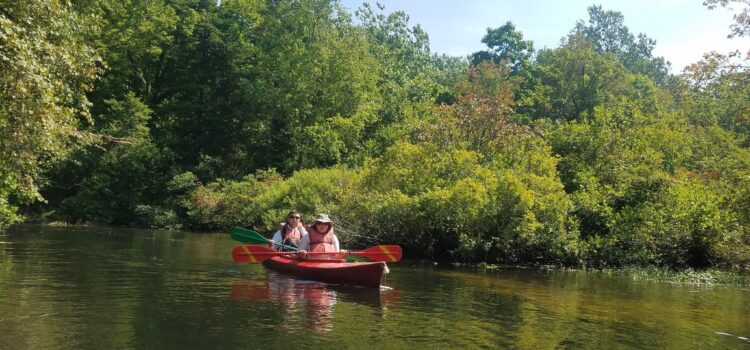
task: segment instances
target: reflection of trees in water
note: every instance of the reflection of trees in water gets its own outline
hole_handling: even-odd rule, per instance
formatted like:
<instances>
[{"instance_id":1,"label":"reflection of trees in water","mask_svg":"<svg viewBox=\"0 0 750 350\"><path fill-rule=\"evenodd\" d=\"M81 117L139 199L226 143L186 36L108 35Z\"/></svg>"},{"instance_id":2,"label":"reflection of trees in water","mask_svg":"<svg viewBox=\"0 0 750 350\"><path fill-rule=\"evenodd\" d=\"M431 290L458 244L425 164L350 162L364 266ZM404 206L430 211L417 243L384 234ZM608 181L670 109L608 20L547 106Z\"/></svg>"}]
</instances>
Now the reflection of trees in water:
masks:
<instances>
[{"instance_id":1,"label":"reflection of trees in water","mask_svg":"<svg viewBox=\"0 0 750 350\"><path fill-rule=\"evenodd\" d=\"M299 326L321 333L332 330L333 310L338 301L349 302L366 305L374 308L381 309L396 305L399 299L398 290L391 290L382 294L378 289L327 284L319 282L305 281L294 279L270 271L265 281L237 281L232 284L231 293L232 300L239 301L257 301L270 300L278 302L284 308L282 322L279 327L286 330L290 330ZM301 314L305 320L304 326L300 319Z\"/></svg>"}]
</instances>

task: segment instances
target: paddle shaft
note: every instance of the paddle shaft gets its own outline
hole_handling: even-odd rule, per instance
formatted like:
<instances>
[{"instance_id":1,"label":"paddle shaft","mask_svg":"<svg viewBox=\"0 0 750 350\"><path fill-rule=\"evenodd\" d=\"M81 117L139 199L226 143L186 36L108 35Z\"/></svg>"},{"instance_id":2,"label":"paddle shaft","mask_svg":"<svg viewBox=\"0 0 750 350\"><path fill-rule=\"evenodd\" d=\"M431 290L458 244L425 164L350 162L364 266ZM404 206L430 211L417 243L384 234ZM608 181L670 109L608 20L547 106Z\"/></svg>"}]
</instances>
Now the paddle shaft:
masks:
<instances>
[{"instance_id":1,"label":"paddle shaft","mask_svg":"<svg viewBox=\"0 0 750 350\"><path fill-rule=\"evenodd\" d=\"M401 248L393 245L382 245L369 248L363 251L347 252L308 252L307 256L324 256L343 257L349 255L362 256L374 261L383 261L392 262L401 260ZM234 261L239 262L261 262L273 256L289 255L295 253L285 252L278 252L263 246L257 245L241 245L234 248L232 254Z\"/></svg>"},{"instance_id":2,"label":"paddle shaft","mask_svg":"<svg viewBox=\"0 0 750 350\"><path fill-rule=\"evenodd\" d=\"M264 237L260 234L254 231L246 229L240 227L236 227L232 229L231 234L231 238L242 243L267 244L269 240ZM286 249L297 252L298 248L274 242L273 241L273 245Z\"/></svg>"}]
</instances>

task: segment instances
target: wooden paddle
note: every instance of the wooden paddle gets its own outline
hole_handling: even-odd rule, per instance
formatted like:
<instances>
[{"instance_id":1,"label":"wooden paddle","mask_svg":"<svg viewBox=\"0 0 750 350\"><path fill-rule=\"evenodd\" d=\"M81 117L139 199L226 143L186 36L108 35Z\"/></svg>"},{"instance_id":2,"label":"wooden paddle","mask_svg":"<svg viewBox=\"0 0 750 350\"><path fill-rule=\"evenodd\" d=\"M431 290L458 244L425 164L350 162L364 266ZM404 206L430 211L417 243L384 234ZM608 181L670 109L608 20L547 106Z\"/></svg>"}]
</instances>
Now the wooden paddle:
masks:
<instances>
[{"instance_id":1,"label":"wooden paddle","mask_svg":"<svg viewBox=\"0 0 750 350\"><path fill-rule=\"evenodd\" d=\"M373 261L395 262L400 261L402 254L402 250L400 246L394 245L379 245L361 251L332 253L317 252L319 253L308 252L307 255L313 257L322 255L327 256L334 256L340 259L349 255L365 257ZM291 255L296 254L292 252L279 252L260 245L242 245L234 247L232 254L234 262L253 263L259 263L274 256Z\"/></svg>"},{"instance_id":2,"label":"wooden paddle","mask_svg":"<svg viewBox=\"0 0 750 350\"><path fill-rule=\"evenodd\" d=\"M242 243L251 244L263 244L267 245L269 240L260 234L254 231L247 229L239 227L234 227L231 232L231 238ZM290 250L294 251L299 250L295 247L289 246L277 243L274 243L274 245Z\"/></svg>"}]
</instances>

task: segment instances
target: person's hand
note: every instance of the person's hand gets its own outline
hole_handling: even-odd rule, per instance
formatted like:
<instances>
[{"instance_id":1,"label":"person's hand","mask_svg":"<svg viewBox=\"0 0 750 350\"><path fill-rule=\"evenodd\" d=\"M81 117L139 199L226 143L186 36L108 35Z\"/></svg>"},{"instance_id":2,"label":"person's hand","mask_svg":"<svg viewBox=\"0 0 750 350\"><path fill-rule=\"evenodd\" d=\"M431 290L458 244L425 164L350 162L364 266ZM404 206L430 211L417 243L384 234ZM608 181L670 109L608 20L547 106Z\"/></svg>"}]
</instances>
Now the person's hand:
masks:
<instances>
[{"instance_id":1,"label":"person's hand","mask_svg":"<svg viewBox=\"0 0 750 350\"><path fill-rule=\"evenodd\" d=\"M305 250L298 250L296 253L297 257L300 258L305 258L307 254L307 251Z\"/></svg>"},{"instance_id":2,"label":"person's hand","mask_svg":"<svg viewBox=\"0 0 750 350\"><path fill-rule=\"evenodd\" d=\"M274 243L275 242L271 239L268 240L268 245L272 247Z\"/></svg>"},{"instance_id":3,"label":"person's hand","mask_svg":"<svg viewBox=\"0 0 750 350\"><path fill-rule=\"evenodd\" d=\"M346 249L340 249L340 252L343 253L348 253L350 252Z\"/></svg>"}]
</instances>

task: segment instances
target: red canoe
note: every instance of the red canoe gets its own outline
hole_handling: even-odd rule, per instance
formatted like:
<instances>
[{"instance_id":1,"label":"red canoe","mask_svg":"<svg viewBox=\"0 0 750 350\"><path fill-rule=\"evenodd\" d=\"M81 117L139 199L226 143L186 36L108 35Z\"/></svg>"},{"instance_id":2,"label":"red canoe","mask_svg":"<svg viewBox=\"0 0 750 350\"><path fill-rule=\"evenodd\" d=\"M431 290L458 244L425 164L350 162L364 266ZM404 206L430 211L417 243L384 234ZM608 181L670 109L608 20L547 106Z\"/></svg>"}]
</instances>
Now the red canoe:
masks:
<instances>
[{"instance_id":1,"label":"red canoe","mask_svg":"<svg viewBox=\"0 0 750 350\"><path fill-rule=\"evenodd\" d=\"M299 278L329 283L355 285L379 288L381 279L383 275L385 267L385 262L347 262L343 259L298 259L295 257L279 256L275 256L263 261L263 265L270 269L293 275Z\"/></svg>"}]
</instances>

